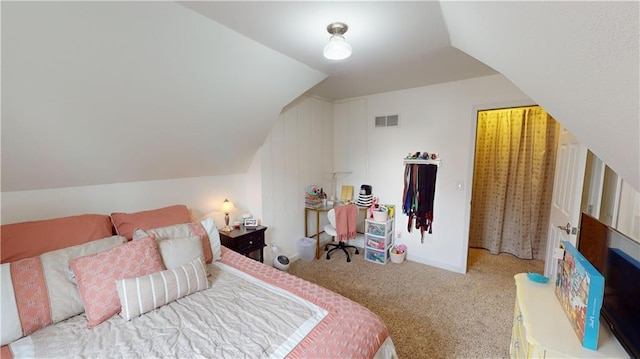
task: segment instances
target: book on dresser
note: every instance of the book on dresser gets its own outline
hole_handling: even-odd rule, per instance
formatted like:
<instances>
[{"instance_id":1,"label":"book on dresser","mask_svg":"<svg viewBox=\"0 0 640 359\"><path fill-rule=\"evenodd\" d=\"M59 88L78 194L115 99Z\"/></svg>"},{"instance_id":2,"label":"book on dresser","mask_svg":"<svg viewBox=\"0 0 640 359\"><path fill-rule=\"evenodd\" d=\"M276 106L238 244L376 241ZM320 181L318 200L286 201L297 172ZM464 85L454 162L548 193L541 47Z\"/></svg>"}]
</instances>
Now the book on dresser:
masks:
<instances>
[{"instance_id":1,"label":"book on dresser","mask_svg":"<svg viewBox=\"0 0 640 359\"><path fill-rule=\"evenodd\" d=\"M598 341L600 314L604 291L604 278L582 254L569 242L561 241L561 247L564 251L564 255L558 262L558 268L555 286L555 293L567 317L583 347L593 350L597 349Z\"/></svg>"}]
</instances>

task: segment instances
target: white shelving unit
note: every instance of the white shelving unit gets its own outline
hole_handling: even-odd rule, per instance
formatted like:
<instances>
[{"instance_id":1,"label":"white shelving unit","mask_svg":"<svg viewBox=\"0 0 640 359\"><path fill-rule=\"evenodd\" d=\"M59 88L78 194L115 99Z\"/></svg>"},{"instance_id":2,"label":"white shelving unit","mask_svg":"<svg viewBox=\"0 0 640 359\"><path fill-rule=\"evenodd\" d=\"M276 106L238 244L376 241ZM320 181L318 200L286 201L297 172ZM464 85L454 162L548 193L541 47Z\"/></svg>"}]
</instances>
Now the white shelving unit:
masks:
<instances>
[{"instance_id":1,"label":"white shelving unit","mask_svg":"<svg viewBox=\"0 0 640 359\"><path fill-rule=\"evenodd\" d=\"M365 226L364 251L364 259L379 264L386 264L389 260L389 252L393 244L394 222L394 218L390 218L385 222L378 222L371 219L366 219Z\"/></svg>"}]
</instances>

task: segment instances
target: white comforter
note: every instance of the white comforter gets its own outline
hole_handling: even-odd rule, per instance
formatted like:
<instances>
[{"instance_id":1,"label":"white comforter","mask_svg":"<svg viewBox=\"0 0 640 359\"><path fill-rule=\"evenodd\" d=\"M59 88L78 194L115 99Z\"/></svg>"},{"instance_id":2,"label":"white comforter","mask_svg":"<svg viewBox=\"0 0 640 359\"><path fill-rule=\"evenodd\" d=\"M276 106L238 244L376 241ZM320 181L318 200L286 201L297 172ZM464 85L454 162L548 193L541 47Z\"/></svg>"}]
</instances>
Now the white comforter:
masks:
<instances>
[{"instance_id":1,"label":"white comforter","mask_svg":"<svg viewBox=\"0 0 640 359\"><path fill-rule=\"evenodd\" d=\"M185 358L204 357L227 358L283 358L327 315L327 311L310 302L219 262L211 266L210 288L186 297L127 322L119 316L113 317L104 323L92 329L87 329L84 314L36 332L11 344L10 348L15 358L52 357L59 358L82 357L91 358L176 357Z\"/></svg>"}]
</instances>

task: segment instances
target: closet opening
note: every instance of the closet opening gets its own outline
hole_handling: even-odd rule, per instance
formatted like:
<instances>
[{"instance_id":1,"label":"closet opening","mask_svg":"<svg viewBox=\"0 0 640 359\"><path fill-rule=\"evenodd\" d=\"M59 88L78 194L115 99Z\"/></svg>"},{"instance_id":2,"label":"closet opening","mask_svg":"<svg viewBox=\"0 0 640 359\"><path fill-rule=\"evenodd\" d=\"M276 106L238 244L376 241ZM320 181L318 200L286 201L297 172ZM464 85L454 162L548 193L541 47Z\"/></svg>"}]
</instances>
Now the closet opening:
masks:
<instances>
[{"instance_id":1,"label":"closet opening","mask_svg":"<svg viewBox=\"0 0 640 359\"><path fill-rule=\"evenodd\" d=\"M469 248L483 248L493 254L508 253L522 259L532 259L545 260L550 210L553 191L556 154L560 129L559 125L541 106L527 106L478 111L469 232ZM470 267L474 264L469 262L466 266Z\"/></svg>"}]
</instances>

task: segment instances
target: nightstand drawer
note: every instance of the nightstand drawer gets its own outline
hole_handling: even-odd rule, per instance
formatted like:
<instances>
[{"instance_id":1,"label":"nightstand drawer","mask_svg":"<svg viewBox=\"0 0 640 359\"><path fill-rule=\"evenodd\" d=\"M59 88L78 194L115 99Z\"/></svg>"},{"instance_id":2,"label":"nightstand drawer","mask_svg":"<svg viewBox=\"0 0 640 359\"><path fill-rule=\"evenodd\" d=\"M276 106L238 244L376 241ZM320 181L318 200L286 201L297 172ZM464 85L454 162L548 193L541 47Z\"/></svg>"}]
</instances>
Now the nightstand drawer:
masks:
<instances>
[{"instance_id":1,"label":"nightstand drawer","mask_svg":"<svg viewBox=\"0 0 640 359\"><path fill-rule=\"evenodd\" d=\"M259 231L261 232L251 233L246 235L238 238L236 238L236 248L241 251L254 247L262 247L264 244L264 231Z\"/></svg>"}]
</instances>

